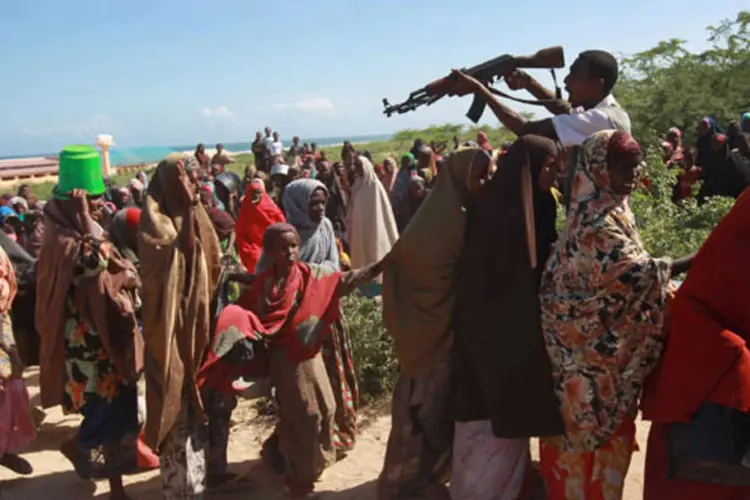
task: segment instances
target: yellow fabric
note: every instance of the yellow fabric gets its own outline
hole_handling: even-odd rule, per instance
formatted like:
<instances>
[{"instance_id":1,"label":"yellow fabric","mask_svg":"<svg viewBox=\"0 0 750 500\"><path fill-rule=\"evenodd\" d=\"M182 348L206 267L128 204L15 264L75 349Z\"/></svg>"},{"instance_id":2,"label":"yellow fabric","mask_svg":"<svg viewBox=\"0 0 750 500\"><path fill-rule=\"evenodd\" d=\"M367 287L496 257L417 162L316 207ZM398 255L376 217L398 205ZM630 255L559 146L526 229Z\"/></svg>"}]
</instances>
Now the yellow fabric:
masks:
<instances>
[{"instance_id":1,"label":"yellow fabric","mask_svg":"<svg viewBox=\"0 0 750 500\"><path fill-rule=\"evenodd\" d=\"M182 159L182 155L172 155L160 163L149 186L139 226L140 269L143 287L143 304L142 313L145 347L145 373L147 389L147 405L146 440L152 448L158 449L179 418L183 401L187 402L199 416L205 418L196 382L196 374L201 365L206 347L209 343L210 303L216 291L221 270L219 242L206 211L200 203L189 209L175 206L175 191L181 188L176 166ZM180 234L186 230L184 214L191 209L195 220L195 242L191 259L182 247Z\"/></svg>"},{"instance_id":2,"label":"yellow fabric","mask_svg":"<svg viewBox=\"0 0 750 500\"><path fill-rule=\"evenodd\" d=\"M478 149L465 149L450 156L431 193L423 203L392 250L384 270L382 295L384 323L395 344L395 350L403 373L414 376L426 373L450 352L453 340L451 325L455 296L457 266L463 250L466 221L465 205L469 198L468 186L472 165L477 154L484 154Z\"/></svg>"}]
</instances>

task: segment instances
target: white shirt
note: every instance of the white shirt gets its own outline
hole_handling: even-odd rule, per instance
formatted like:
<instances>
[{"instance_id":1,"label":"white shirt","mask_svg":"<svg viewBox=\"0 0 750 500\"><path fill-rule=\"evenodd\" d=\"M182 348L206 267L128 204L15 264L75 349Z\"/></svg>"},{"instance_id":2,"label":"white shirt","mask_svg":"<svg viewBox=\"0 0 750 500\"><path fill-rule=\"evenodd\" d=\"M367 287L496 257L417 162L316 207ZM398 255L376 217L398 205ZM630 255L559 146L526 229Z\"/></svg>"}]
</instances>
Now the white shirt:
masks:
<instances>
[{"instance_id":1,"label":"white shirt","mask_svg":"<svg viewBox=\"0 0 750 500\"><path fill-rule=\"evenodd\" d=\"M269 147L269 151L272 156L278 156L283 154L283 148L284 150L283 143L280 141L276 141L274 142L272 141Z\"/></svg>"},{"instance_id":2,"label":"white shirt","mask_svg":"<svg viewBox=\"0 0 750 500\"><path fill-rule=\"evenodd\" d=\"M269 136L267 137L265 137L263 141L265 147L268 152L270 153L272 146L272 145L274 142L273 137Z\"/></svg>"},{"instance_id":3,"label":"white shirt","mask_svg":"<svg viewBox=\"0 0 750 500\"><path fill-rule=\"evenodd\" d=\"M579 146L590 136L599 131L613 129L614 127L609 117L603 108L614 107L619 106L614 97L610 94L593 108L586 110L580 107L575 109L571 114L563 114L552 117L552 122L558 138L561 144L566 147L571 146ZM623 111L624 119L625 123L621 124L630 132L630 117Z\"/></svg>"}]
</instances>

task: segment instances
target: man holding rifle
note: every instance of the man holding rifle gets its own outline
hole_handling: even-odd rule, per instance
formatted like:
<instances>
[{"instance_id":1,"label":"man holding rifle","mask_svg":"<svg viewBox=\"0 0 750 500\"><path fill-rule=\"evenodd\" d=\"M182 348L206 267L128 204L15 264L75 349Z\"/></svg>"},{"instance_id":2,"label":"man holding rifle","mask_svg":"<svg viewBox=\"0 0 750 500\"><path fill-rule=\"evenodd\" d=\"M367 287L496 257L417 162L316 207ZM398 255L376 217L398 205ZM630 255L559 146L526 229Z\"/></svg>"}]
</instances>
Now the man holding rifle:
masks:
<instances>
[{"instance_id":1,"label":"man holding rifle","mask_svg":"<svg viewBox=\"0 0 750 500\"><path fill-rule=\"evenodd\" d=\"M571 66L569 74L564 80L572 111L561 105L550 104L545 107L556 116L540 120L528 120L499 101L487 87L476 79L458 70L452 71L458 79L456 93L462 95L467 93L476 94L484 99L502 124L518 136L535 135L547 137L560 142L564 147L574 147L573 161L567 171L567 181L564 190L566 211L570 204L570 193L575 170L577 148L587 137L601 130L614 129L630 132L631 124L627 113L617 102L610 92L618 79L618 62L608 51L591 50L581 53ZM524 88L539 100L555 100L555 94L547 89L525 72L517 70L505 77L507 85L513 90Z\"/></svg>"}]
</instances>

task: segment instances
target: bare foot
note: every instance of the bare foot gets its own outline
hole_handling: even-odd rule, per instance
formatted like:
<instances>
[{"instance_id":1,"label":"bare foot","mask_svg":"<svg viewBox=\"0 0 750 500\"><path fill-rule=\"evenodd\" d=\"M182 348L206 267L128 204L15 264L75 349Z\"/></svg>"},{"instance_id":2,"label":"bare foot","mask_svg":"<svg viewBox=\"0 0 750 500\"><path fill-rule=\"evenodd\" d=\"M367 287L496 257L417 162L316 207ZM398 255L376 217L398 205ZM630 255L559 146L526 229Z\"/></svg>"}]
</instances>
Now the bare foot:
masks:
<instances>
[{"instance_id":1,"label":"bare foot","mask_svg":"<svg viewBox=\"0 0 750 500\"><path fill-rule=\"evenodd\" d=\"M17 455L13 454L5 454L0 460L0 465L20 475L29 475L33 473L33 469L30 463L21 457Z\"/></svg>"}]
</instances>

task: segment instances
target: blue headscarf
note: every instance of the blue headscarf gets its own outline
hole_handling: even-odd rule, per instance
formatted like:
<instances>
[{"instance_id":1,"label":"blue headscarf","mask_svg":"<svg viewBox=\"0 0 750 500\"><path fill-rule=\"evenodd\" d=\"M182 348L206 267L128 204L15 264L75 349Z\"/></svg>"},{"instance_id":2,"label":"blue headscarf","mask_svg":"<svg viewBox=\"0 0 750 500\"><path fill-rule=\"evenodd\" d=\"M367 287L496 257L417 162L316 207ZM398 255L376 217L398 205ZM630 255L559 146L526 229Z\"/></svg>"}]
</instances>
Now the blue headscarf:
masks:
<instances>
[{"instance_id":1,"label":"blue headscarf","mask_svg":"<svg viewBox=\"0 0 750 500\"><path fill-rule=\"evenodd\" d=\"M18 217L18 214L11 207L7 206L0 206L0 222L4 222L10 217Z\"/></svg>"},{"instance_id":2,"label":"blue headscarf","mask_svg":"<svg viewBox=\"0 0 750 500\"><path fill-rule=\"evenodd\" d=\"M695 159L695 164L707 168L712 156L711 145L713 137L718 133L722 133L713 117L706 116L700 120L707 125L709 130L707 134L703 136L699 136L696 141L696 146L697 155Z\"/></svg>"}]
</instances>

